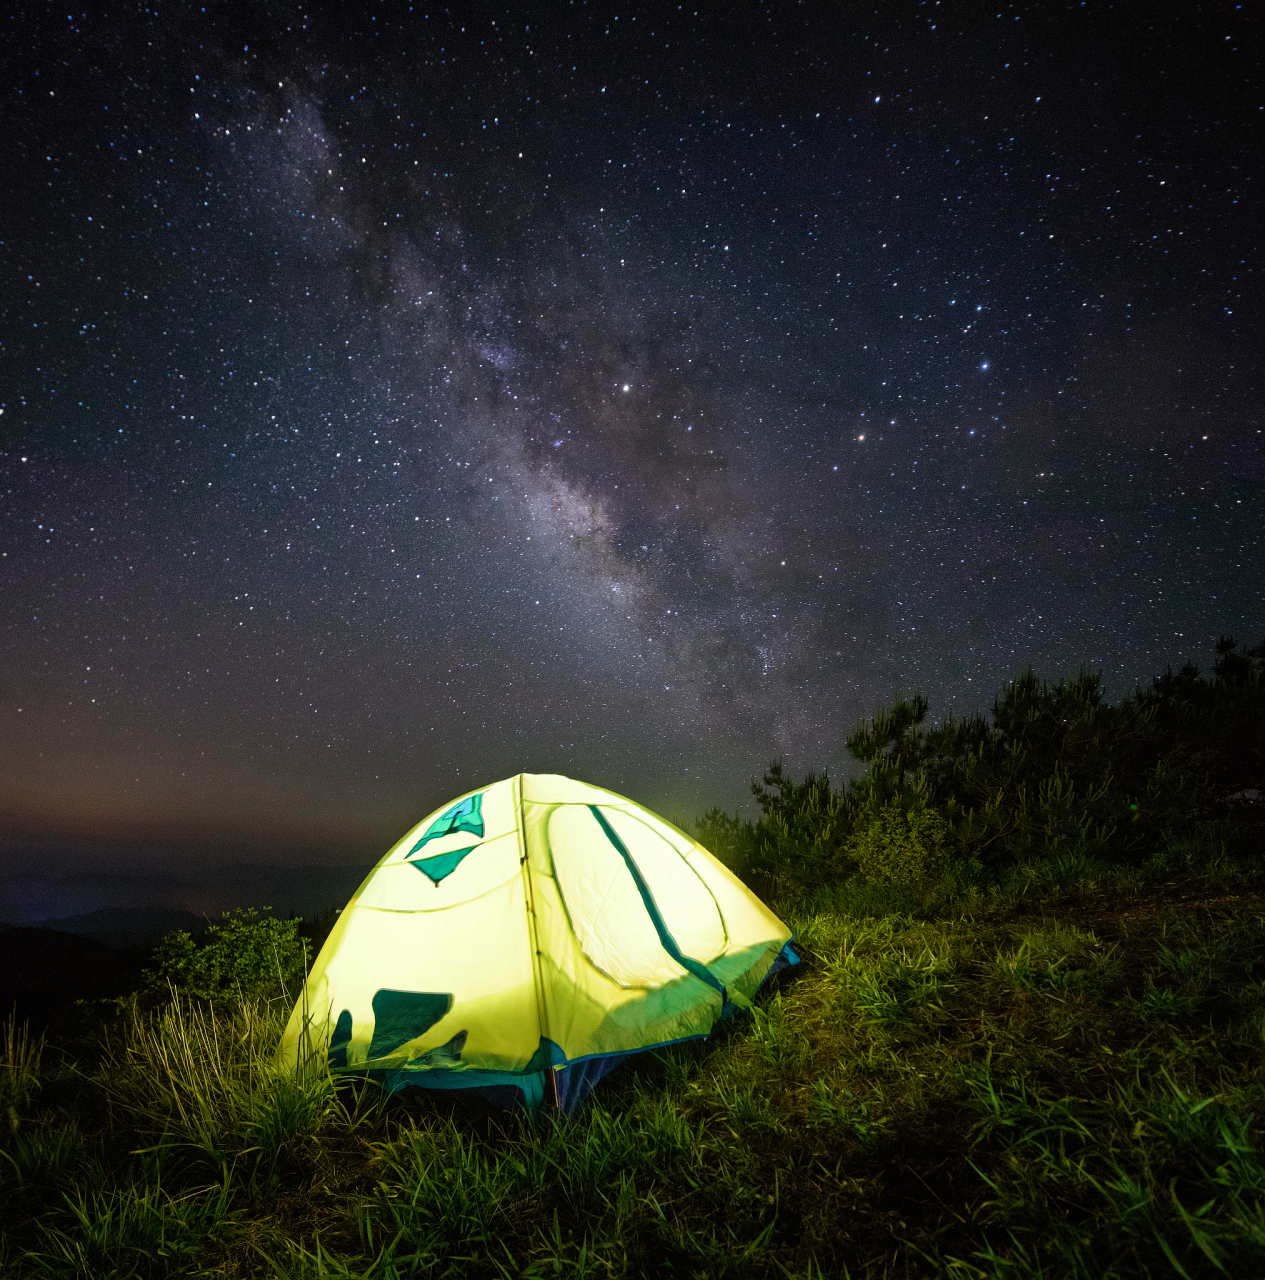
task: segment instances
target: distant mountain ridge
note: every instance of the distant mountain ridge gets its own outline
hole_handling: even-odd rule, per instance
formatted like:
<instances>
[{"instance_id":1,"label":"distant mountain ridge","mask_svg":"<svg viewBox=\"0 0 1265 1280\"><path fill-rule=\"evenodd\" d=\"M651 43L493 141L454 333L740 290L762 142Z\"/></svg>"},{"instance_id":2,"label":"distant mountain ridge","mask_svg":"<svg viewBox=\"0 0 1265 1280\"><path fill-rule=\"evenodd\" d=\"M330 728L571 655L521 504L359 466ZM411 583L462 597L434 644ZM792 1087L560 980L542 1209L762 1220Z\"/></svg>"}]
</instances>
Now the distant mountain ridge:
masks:
<instances>
[{"instance_id":1,"label":"distant mountain ridge","mask_svg":"<svg viewBox=\"0 0 1265 1280\"><path fill-rule=\"evenodd\" d=\"M0 929L35 927L88 938L114 949L150 946L165 934L177 930L198 934L208 923L206 918L181 909L157 906L138 907L104 907L88 913L42 920L27 926L0 925Z\"/></svg>"},{"instance_id":2,"label":"distant mountain ridge","mask_svg":"<svg viewBox=\"0 0 1265 1280\"><path fill-rule=\"evenodd\" d=\"M43 860L39 871L0 873L0 918L9 928L37 926L93 938L113 946L145 945L172 929L199 930L226 911L244 907L270 908L278 914L310 917L326 909L343 907L369 872L369 866L314 865L293 867L238 862L221 868L199 868L175 874L133 868L78 874L55 874Z\"/></svg>"}]
</instances>

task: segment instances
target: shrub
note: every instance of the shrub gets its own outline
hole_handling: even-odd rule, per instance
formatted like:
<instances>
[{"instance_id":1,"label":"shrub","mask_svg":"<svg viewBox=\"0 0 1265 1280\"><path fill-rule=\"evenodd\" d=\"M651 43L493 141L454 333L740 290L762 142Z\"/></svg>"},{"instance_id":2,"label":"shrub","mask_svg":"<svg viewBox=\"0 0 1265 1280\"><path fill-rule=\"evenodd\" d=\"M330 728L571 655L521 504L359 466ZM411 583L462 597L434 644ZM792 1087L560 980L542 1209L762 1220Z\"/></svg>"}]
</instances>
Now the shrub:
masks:
<instances>
[{"instance_id":1,"label":"shrub","mask_svg":"<svg viewBox=\"0 0 1265 1280\"><path fill-rule=\"evenodd\" d=\"M750 869L767 880L767 891L811 888L825 881L843 879L854 869L847 857L846 841L853 824L853 806L846 793L832 791L827 773L809 773L803 782L796 782L784 773L781 764L774 763L764 775L762 786L753 782L752 792L762 808L762 816L752 829L753 863Z\"/></svg>"},{"instance_id":2,"label":"shrub","mask_svg":"<svg viewBox=\"0 0 1265 1280\"><path fill-rule=\"evenodd\" d=\"M222 922L210 925L201 941L196 939L182 930L167 934L155 948L154 967L144 972L144 991L150 995L165 996L173 992L213 1003L224 1003L259 996L293 996L306 975L306 947L298 935L299 919L280 920L250 908L223 913Z\"/></svg>"},{"instance_id":3,"label":"shrub","mask_svg":"<svg viewBox=\"0 0 1265 1280\"><path fill-rule=\"evenodd\" d=\"M718 807L714 807L697 820L694 826L695 839L732 871L739 873L750 865L755 855L755 841L753 823L743 820L736 812L732 818Z\"/></svg>"},{"instance_id":4,"label":"shrub","mask_svg":"<svg viewBox=\"0 0 1265 1280\"><path fill-rule=\"evenodd\" d=\"M1050 888L1110 865L1151 863L1160 872L1199 864L1228 873L1233 850L1258 848L1265 826L1251 801L1265 763L1265 645L1241 652L1223 636L1213 680L1203 679L1194 665L1163 675L1113 706L1104 700L1099 675L1087 671L1050 683L1029 670L1006 684L991 712L926 726L927 698L899 698L846 738L847 751L866 771L835 791L823 771L796 781L775 762L752 790L763 812L753 825L713 811L705 820L717 844L747 851L743 875L763 892L806 891L848 879L859 867L871 888L922 892L939 878L943 889L978 891L986 881L1042 875ZM1201 831L1209 822L1224 823L1224 839Z\"/></svg>"},{"instance_id":5,"label":"shrub","mask_svg":"<svg viewBox=\"0 0 1265 1280\"><path fill-rule=\"evenodd\" d=\"M946 841L949 830L945 821L934 809L922 808L905 809L896 801L888 803L863 827L853 835L848 850L864 877L872 883L898 885L914 889L929 887L941 880L947 865Z\"/></svg>"}]
</instances>

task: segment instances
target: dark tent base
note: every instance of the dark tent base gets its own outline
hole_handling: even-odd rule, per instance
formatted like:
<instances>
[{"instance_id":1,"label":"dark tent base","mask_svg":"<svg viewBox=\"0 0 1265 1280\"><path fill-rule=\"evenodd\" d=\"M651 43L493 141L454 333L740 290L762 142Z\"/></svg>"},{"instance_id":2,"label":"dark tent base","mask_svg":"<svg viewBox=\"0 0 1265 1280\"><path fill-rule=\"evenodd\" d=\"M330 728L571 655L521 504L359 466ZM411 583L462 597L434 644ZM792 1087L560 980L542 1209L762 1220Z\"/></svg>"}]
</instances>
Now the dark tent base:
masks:
<instances>
[{"instance_id":1,"label":"dark tent base","mask_svg":"<svg viewBox=\"0 0 1265 1280\"><path fill-rule=\"evenodd\" d=\"M637 1054L685 1041L668 1041L634 1050L567 1061L561 1049L550 1040L542 1039L540 1050L527 1070L518 1074L477 1070L432 1070L424 1073L424 1083L418 1079L418 1072L401 1069L366 1073L391 1092L406 1088L460 1092L497 1108L535 1111L543 1105L552 1105L563 1114L572 1114L594 1090L600 1080L624 1060ZM778 974L802 962L789 943L782 948L761 984L760 991ZM726 1001L722 1019L732 1019L735 1007ZM532 1069L537 1060L542 1066Z\"/></svg>"}]
</instances>

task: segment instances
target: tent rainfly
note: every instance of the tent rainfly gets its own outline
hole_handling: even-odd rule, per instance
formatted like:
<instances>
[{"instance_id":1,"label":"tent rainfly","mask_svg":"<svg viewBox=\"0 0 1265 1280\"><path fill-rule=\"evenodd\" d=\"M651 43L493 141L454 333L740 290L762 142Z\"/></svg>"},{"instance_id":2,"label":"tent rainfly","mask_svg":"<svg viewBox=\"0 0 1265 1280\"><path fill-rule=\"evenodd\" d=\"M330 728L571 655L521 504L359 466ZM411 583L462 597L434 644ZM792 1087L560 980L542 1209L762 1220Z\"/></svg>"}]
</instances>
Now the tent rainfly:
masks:
<instances>
[{"instance_id":1,"label":"tent rainfly","mask_svg":"<svg viewBox=\"0 0 1265 1280\"><path fill-rule=\"evenodd\" d=\"M717 1021L746 1006L770 973L799 961L787 945L791 933L746 886L698 843L642 806L608 791L557 775L521 774L466 795L422 821L384 856L351 899L317 958L282 1039L280 1058L291 1069L324 1056L332 1072L369 1075L387 1088L473 1089L497 1104L534 1108L546 1101L570 1112L620 1059L635 1052L708 1035Z\"/></svg>"}]
</instances>

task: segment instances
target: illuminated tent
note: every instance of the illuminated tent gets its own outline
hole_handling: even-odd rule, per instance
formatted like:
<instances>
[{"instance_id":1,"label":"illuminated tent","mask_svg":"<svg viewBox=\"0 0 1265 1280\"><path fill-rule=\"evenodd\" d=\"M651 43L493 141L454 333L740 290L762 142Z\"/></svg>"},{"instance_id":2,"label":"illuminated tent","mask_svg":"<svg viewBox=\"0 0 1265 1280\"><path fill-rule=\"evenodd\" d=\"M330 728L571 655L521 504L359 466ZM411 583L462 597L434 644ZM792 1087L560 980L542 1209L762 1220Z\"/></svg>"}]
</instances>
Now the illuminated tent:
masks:
<instances>
[{"instance_id":1,"label":"illuminated tent","mask_svg":"<svg viewBox=\"0 0 1265 1280\"><path fill-rule=\"evenodd\" d=\"M474 1089L495 1102L533 1107L546 1099L568 1112L620 1058L631 1053L701 1036L748 1002L772 970L798 961L786 945L791 933L742 882L697 843L648 809L608 791L555 775L521 774L465 796L422 821L382 858L347 905L315 962L282 1040L281 1059L287 1065L326 1058L333 1073L368 1074L388 1088Z\"/></svg>"}]
</instances>

